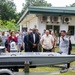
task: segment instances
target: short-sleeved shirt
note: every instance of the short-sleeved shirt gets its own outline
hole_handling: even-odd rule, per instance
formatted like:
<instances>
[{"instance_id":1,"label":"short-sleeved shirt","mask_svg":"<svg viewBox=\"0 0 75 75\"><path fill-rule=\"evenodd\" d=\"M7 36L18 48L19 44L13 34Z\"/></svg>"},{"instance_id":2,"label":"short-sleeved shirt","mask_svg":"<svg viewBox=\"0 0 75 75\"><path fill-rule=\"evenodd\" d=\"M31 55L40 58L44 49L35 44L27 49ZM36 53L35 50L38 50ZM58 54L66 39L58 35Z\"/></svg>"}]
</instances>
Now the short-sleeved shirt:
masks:
<instances>
[{"instance_id":1,"label":"short-sleeved shirt","mask_svg":"<svg viewBox=\"0 0 75 75\"><path fill-rule=\"evenodd\" d=\"M55 40L54 39L52 35L48 35L48 37L46 34L42 36L40 40L40 41L44 42L43 43L42 47L45 49L52 49L53 47L53 43L51 43Z\"/></svg>"}]
</instances>

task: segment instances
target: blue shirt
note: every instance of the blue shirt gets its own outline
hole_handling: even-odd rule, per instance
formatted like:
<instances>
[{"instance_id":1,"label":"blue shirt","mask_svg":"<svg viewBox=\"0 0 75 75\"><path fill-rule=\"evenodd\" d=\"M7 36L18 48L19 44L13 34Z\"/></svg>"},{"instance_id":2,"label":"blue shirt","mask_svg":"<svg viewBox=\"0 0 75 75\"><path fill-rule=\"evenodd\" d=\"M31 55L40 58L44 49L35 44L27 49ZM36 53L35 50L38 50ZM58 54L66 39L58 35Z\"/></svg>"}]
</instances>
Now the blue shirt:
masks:
<instances>
[{"instance_id":1,"label":"blue shirt","mask_svg":"<svg viewBox=\"0 0 75 75\"><path fill-rule=\"evenodd\" d=\"M18 37L18 44L22 44L23 42L23 37L24 36L20 35Z\"/></svg>"}]
</instances>

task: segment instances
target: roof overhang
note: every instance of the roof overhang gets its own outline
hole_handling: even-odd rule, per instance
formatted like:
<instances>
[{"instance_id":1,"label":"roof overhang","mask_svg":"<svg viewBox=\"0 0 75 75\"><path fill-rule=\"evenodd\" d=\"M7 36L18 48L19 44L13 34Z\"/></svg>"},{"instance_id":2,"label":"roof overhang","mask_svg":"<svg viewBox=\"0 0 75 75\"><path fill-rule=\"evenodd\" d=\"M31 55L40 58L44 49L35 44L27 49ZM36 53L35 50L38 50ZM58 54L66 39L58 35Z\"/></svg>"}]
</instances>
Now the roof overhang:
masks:
<instances>
[{"instance_id":1,"label":"roof overhang","mask_svg":"<svg viewBox=\"0 0 75 75\"><path fill-rule=\"evenodd\" d=\"M75 7L28 7L27 9L21 17L18 22L18 24L29 14L37 14L50 15L70 15L68 16L73 15L75 16Z\"/></svg>"}]
</instances>

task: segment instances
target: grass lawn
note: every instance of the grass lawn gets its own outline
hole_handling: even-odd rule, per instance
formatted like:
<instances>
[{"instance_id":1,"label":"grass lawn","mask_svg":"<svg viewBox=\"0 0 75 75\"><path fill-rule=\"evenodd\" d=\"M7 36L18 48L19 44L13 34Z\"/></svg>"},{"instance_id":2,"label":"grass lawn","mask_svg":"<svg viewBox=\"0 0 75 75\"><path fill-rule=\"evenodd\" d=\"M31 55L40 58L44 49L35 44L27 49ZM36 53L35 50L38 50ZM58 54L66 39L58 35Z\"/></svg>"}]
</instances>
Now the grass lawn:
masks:
<instances>
[{"instance_id":1,"label":"grass lawn","mask_svg":"<svg viewBox=\"0 0 75 75\"><path fill-rule=\"evenodd\" d=\"M48 66L49 67L42 67L32 68L31 67L30 72L48 72L57 71L61 70L61 68L57 68ZM59 75L75 75L75 70L71 70L69 71L68 71L64 73L58 74ZM73 62L72 61L71 66L75 66L75 62ZM72 53L75 53L75 48L73 47ZM57 53L58 49L57 47L55 51L56 51ZM51 74L50 73L50 75L51 75Z\"/></svg>"}]
</instances>

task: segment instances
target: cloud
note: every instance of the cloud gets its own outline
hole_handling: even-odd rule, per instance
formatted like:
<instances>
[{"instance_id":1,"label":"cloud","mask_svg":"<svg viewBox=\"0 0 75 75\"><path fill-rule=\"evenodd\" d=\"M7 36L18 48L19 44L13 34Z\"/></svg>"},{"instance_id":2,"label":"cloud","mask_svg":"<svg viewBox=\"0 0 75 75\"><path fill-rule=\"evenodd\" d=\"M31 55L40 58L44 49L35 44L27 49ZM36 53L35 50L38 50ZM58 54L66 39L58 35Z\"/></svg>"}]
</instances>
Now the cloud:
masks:
<instances>
[{"instance_id":1,"label":"cloud","mask_svg":"<svg viewBox=\"0 0 75 75\"><path fill-rule=\"evenodd\" d=\"M75 3L75 0L46 0L47 2L52 4L52 6L59 7L66 7L64 6L69 5Z\"/></svg>"}]
</instances>

